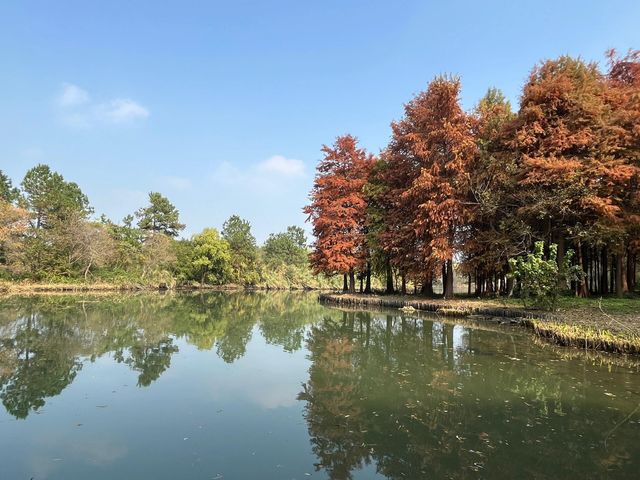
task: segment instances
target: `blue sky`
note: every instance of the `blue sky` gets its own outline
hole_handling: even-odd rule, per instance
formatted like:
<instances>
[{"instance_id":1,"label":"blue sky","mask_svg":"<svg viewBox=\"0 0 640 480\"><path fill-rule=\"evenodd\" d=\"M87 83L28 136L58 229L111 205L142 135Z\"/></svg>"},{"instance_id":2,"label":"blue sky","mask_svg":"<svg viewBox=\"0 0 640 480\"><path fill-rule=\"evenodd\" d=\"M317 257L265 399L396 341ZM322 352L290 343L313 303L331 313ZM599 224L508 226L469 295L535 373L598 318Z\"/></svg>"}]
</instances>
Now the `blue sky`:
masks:
<instances>
[{"instance_id":1,"label":"blue sky","mask_svg":"<svg viewBox=\"0 0 640 480\"><path fill-rule=\"evenodd\" d=\"M440 72L461 75L463 107L470 109L491 85L501 88L515 105L526 75L538 60L569 54L601 62L606 48L640 48L640 1L614 1L352 1L290 2L136 1L3 1L0 5L0 54L3 70L0 81L0 166L17 184L30 166L44 162L84 188L97 212L118 220L144 204L148 190L161 191L176 204L188 226L185 236L211 225L217 227L234 212L250 220L259 241L291 224L303 224L302 206L306 203L321 145L346 132L356 135L367 149L376 153L389 141L389 122L402 116L403 104Z\"/></svg>"}]
</instances>

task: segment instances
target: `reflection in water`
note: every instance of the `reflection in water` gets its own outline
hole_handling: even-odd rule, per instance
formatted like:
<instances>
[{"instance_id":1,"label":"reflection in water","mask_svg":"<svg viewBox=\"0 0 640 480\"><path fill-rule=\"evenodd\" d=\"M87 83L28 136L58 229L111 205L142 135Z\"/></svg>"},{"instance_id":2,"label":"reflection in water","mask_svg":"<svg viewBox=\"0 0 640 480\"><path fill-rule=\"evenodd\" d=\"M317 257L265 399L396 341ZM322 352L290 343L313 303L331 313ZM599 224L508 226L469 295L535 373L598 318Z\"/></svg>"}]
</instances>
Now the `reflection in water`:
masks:
<instances>
[{"instance_id":1,"label":"reflection in water","mask_svg":"<svg viewBox=\"0 0 640 480\"><path fill-rule=\"evenodd\" d=\"M267 294L258 292L253 294L244 293L140 296L135 295L86 300L73 296L58 296L8 299L0 304L0 398L8 412L18 418L24 418L44 405L46 398L57 395L71 383L82 366L82 358L94 360L109 353L116 362L125 364L138 373L138 386L146 387L159 378L170 366L172 356L179 351L174 339L181 338L203 350L215 348L219 357L229 364L243 356L255 325L259 321L262 334L268 343L281 346L286 352L301 349L306 324L318 316L321 309L313 296L290 293Z\"/></svg>"},{"instance_id":2,"label":"reflection in water","mask_svg":"<svg viewBox=\"0 0 640 480\"><path fill-rule=\"evenodd\" d=\"M634 472L640 458L638 424L620 424L613 439L605 434L640 403L637 364L610 366L609 376L586 360L567 368L552 351L541 354L540 349L511 336L468 329L460 325L362 313L345 313L341 322L326 321L313 327L308 342L312 364L308 380L298 398L306 402L305 413L314 453L318 456L317 470L327 470L330 479L348 479L364 465L375 464L378 472L389 479L424 478L561 478L602 476ZM610 392L623 381L634 389L616 403L603 394L601 386Z\"/></svg>"},{"instance_id":3,"label":"reflection in water","mask_svg":"<svg viewBox=\"0 0 640 480\"><path fill-rule=\"evenodd\" d=\"M40 413L47 400L59 395L98 358L107 359L98 371L113 375L108 391L123 383L111 365L127 366L137 377L137 392L150 392L147 388L171 368L182 372L162 389L154 389L141 408L156 406L143 428L128 429L123 418L129 405L113 403L114 417L107 417L110 410L84 414L95 425L106 417L123 423L108 431L108 422L98 430L56 431L43 457L32 457L38 466L20 472L48 477L63 434L68 436L66 455L75 469L83 455L94 459L91 467L104 470L66 470L62 478L129 478L140 461L155 478L175 478L176 473L156 465L157 457L131 458L138 447L150 441L154 449L180 453L175 444L165 442L161 433L149 438L148 429L160 429L170 436L177 428L191 428L204 433L207 422L221 429L201 441L202 458L209 459L219 452L205 478L215 477L224 464L229 478L261 474L261 478L283 478L285 463L306 462L303 451L284 459L291 448L270 439L286 424L281 441L309 444L318 477L339 480L366 478L414 479L429 478L515 478L624 477L636 474L640 460L640 391L638 361L617 356L595 355L537 344L524 331L445 322L435 317L414 318L392 313L346 312L319 306L314 295L287 293L213 293L103 297L59 296L5 299L0 304L0 398L8 414L29 424L30 413ZM241 404L243 394L261 380L278 388L255 405ZM207 384L215 385L215 400L229 410L237 408L236 417L228 417L205 396ZM168 457L177 469L193 465L193 451L186 457ZM259 450L247 445L264 435L263 449L273 449L258 463ZM114 439L120 427L139 439L128 443ZM309 371L305 378L304 353L287 355L303 349L307 352ZM176 418L158 422L164 408ZM34 435L42 440L46 427L34 422L40 429ZM211 369L210 355L217 355L219 367ZM253 363L237 360L254 351ZM93 444L106 452L104 458L91 450ZM194 393L190 398L175 395L175 390ZM305 470L286 473L303 479ZM179 348L204 355L187 356ZM108 439L117 449L103 447ZM73 405L74 397L60 395ZM249 449L249 457L238 457Z\"/></svg>"}]
</instances>

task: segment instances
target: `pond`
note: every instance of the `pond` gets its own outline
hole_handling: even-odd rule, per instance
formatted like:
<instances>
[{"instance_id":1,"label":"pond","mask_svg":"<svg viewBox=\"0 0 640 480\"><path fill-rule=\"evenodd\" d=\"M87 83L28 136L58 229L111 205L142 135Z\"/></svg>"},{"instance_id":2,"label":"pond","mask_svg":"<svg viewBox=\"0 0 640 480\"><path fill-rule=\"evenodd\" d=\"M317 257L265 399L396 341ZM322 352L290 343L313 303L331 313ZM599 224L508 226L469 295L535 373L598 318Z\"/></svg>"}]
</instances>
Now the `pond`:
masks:
<instances>
[{"instance_id":1,"label":"pond","mask_svg":"<svg viewBox=\"0 0 640 480\"><path fill-rule=\"evenodd\" d=\"M640 468L640 365L635 359L553 347L535 340L528 332L512 327L486 326L398 312L347 312L319 305L315 294L279 293L211 293L199 294L10 297L0 301L0 479L232 479L609 478L635 478Z\"/></svg>"}]
</instances>

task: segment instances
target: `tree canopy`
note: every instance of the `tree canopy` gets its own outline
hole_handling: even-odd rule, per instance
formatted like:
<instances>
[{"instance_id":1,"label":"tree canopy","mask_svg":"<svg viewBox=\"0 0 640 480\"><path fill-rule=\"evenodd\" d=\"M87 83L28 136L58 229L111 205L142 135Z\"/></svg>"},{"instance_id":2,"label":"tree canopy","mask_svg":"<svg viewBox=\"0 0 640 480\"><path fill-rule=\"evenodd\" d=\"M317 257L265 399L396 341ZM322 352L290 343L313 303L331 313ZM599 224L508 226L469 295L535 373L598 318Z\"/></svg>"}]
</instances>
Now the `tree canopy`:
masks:
<instances>
[{"instance_id":1,"label":"tree canopy","mask_svg":"<svg viewBox=\"0 0 640 480\"><path fill-rule=\"evenodd\" d=\"M168 199L158 192L149 192L149 205L140 209L135 213L138 220L138 227L143 230L153 233L162 233L171 237L176 237L186 226L179 221L179 213L177 209Z\"/></svg>"}]
</instances>

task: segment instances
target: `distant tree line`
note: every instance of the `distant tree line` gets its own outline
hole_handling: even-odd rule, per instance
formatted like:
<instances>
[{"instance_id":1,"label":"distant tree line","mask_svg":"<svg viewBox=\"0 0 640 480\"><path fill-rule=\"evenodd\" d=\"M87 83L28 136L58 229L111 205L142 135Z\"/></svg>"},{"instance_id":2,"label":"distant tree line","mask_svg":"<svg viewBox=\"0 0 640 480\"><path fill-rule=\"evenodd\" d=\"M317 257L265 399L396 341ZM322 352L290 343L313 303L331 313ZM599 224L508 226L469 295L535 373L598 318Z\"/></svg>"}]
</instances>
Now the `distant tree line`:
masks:
<instances>
[{"instance_id":1,"label":"distant tree line","mask_svg":"<svg viewBox=\"0 0 640 480\"><path fill-rule=\"evenodd\" d=\"M544 242L544 257L555 251L558 267L565 268L568 253L577 273L570 280L577 296L615 292L619 295L636 287L637 255L640 241L640 51L629 51L624 57L608 51L609 69L602 73L597 64L566 56L543 62L533 68L521 92L519 111L514 113L501 91L491 88L470 113L460 107L460 79L440 75L405 105L403 118L392 123L390 144L376 157L366 152L352 135L339 136L332 146L324 146L309 204L306 208L316 238L310 260L316 272L344 275L344 290L355 291L358 277L361 290L368 291L372 270L386 277L387 292L395 291L394 278L400 278L400 290L405 293L409 284L426 295L433 293L434 279L441 277L445 297L453 296L454 274L466 276L469 294L508 294L515 288L509 261L533 253L537 241Z\"/></svg>"},{"instance_id":2,"label":"distant tree line","mask_svg":"<svg viewBox=\"0 0 640 480\"><path fill-rule=\"evenodd\" d=\"M102 215L98 219L92 218L94 212L87 197L76 183L70 182L46 165L37 165L27 172L19 186L14 187L9 177L0 171L0 279L44 281L113 281L147 284L235 284L245 286L262 286L282 288L323 286L329 280L312 274L307 257L307 240L303 228L292 226L283 232L270 235L262 247L257 246L248 221L234 214L225 222L220 232L214 228L208 228L188 239L176 239L185 227L175 206L159 192L149 192L148 204L117 223Z\"/></svg>"}]
</instances>

